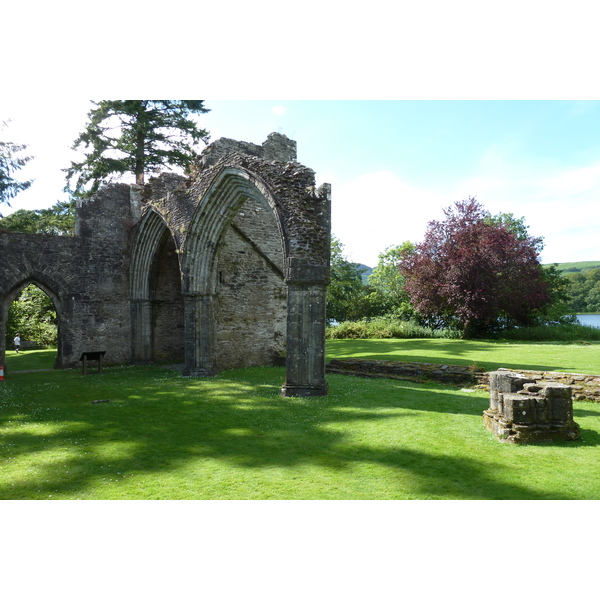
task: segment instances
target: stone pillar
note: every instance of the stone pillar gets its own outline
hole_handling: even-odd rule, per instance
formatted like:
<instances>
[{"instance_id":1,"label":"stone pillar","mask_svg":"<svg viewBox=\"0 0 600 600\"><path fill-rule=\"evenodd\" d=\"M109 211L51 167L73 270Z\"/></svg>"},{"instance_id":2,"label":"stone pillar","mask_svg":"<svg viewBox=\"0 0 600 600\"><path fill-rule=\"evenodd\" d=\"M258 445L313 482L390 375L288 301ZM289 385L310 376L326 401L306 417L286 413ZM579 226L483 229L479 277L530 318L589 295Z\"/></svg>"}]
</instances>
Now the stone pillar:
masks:
<instances>
[{"instance_id":1,"label":"stone pillar","mask_svg":"<svg viewBox=\"0 0 600 600\"><path fill-rule=\"evenodd\" d=\"M183 374L187 376L198 377L213 376L217 374L216 359L216 296L212 294L194 294L186 293L184 297L185 350L185 366Z\"/></svg>"},{"instance_id":2,"label":"stone pillar","mask_svg":"<svg viewBox=\"0 0 600 600\"><path fill-rule=\"evenodd\" d=\"M304 264L301 260L290 258L286 270L286 281L288 285L287 331L286 380L281 393L285 396L324 396L328 394L328 386L325 376L325 359L326 291L328 268Z\"/></svg>"},{"instance_id":3,"label":"stone pillar","mask_svg":"<svg viewBox=\"0 0 600 600\"><path fill-rule=\"evenodd\" d=\"M153 343L152 320L152 302L149 300L131 300L132 345L131 354L132 362L138 364L145 364L150 363L153 359Z\"/></svg>"}]
</instances>

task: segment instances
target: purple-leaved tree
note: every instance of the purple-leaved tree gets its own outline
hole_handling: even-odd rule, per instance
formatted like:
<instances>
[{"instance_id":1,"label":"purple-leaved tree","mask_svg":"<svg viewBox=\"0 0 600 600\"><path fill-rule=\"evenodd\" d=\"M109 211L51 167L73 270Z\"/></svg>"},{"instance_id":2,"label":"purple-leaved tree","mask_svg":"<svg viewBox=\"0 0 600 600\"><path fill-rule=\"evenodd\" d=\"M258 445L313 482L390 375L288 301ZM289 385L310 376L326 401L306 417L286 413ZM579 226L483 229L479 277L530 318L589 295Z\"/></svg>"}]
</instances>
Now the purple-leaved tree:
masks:
<instances>
[{"instance_id":1,"label":"purple-leaved tree","mask_svg":"<svg viewBox=\"0 0 600 600\"><path fill-rule=\"evenodd\" d=\"M529 236L523 223L509 215L492 216L472 197L444 210L445 221L430 221L423 241L401 259L399 267L406 281L405 289L418 312L430 324L436 326L452 326L462 330L464 338L482 337L503 325L527 325L532 323L535 313L551 302L547 281L539 261L539 251L542 246L542 239Z\"/></svg>"}]
</instances>

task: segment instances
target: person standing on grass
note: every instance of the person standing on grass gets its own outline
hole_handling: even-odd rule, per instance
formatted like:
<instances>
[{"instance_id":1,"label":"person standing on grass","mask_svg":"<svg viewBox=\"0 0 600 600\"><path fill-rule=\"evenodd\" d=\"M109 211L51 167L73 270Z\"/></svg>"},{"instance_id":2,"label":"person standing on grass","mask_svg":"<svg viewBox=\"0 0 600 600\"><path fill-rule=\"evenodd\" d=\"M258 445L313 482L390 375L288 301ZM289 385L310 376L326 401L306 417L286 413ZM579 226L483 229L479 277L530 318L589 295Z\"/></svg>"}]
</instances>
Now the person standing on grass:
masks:
<instances>
[{"instance_id":1,"label":"person standing on grass","mask_svg":"<svg viewBox=\"0 0 600 600\"><path fill-rule=\"evenodd\" d=\"M20 349L21 345L21 342L20 335L17 333L13 341L16 353L18 353Z\"/></svg>"}]
</instances>

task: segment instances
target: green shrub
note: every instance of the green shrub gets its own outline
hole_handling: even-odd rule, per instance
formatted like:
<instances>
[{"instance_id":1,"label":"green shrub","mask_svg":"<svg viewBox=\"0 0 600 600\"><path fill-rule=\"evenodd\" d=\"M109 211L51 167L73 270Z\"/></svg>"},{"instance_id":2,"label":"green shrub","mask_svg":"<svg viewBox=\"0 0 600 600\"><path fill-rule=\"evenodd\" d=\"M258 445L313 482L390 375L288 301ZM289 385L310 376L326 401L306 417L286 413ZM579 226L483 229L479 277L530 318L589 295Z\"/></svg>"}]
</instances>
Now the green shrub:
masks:
<instances>
[{"instance_id":1,"label":"green shrub","mask_svg":"<svg viewBox=\"0 0 600 600\"><path fill-rule=\"evenodd\" d=\"M6 341L7 347L12 348L12 341L15 335L19 333L22 341L26 340L35 342L41 347L55 347L57 343L57 316L52 300L39 288L32 283L24 289L19 296L11 305L9 309L6 330Z\"/></svg>"},{"instance_id":2,"label":"green shrub","mask_svg":"<svg viewBox=\"0 0 600 600\"><path fill-rule=\"evenodd\" d=\"M334 326L332 325L327 327L326 336L329 339L362 339L367 338L367 329L365 321L351 322L353 321L346 321Z\"/></svg>"},{"instance_id":3,"label":"green shrub","mask_svg":"<svg viewBox=\"0 0 600 600\"><path fill-rule=\"evenodd\" d=\"M326 334L327 339L411 339L434 338L460 338L459 332L448 329L434 329L422 326L413 321L407 321L388 316L369 319L364 319L360 321L347 321L335 326L328 326Z\"/></svg>"}]
</instances>

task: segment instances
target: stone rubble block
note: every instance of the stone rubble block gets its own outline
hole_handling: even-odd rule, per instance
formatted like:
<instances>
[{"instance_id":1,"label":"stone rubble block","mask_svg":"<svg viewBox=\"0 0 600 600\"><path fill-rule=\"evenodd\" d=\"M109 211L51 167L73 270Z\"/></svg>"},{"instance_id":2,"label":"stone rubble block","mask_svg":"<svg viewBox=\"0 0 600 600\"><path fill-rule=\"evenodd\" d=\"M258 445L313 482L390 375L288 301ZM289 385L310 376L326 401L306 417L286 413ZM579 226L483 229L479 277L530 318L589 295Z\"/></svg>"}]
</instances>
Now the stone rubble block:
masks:
<instances>
[{"instance_id":1,"label":"stone rubble block","mask_svg":"<svg viewBox=\"0 0 600 600\"><path fill-rule=\"evenodd\" d=\"M538 442L569 441L580 439L579 425L573 421L572 388L562 383L529 379L522 374L504 370L489 373L490 397L490 407L483 414L484 425L502 442L522 444Z\"/></svg>"}]
</instances>

